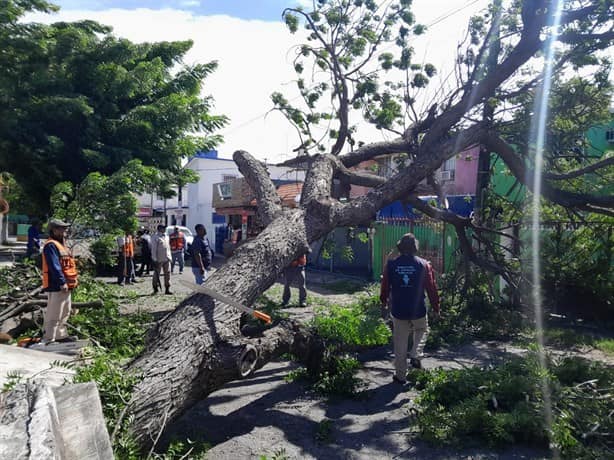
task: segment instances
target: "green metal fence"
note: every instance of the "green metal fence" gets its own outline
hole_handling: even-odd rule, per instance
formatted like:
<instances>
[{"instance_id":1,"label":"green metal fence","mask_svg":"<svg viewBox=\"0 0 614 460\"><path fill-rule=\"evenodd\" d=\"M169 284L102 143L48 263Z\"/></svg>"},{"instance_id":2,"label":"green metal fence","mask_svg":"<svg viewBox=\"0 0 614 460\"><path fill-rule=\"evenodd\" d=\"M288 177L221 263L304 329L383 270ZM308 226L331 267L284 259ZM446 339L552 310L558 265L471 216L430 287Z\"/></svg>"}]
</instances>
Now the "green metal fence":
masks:
<instances>
[{"instance_id":1,"label":"green metal fence","mask_svg":"<svg viewBox=\"0 0 614 460\"><path fill-rule=\"evenodd\" d=\"M419 255L430 261L437 273L443 273L451 269L454 265L455 255L458 249L458 241L453 227L434 220L424 219L416 221L400 219L386 222L378 222L374 224L375 232L373 240L373 279L378 280L388 257L396 252L396 244L403 234L410 232L414 233L419 242Z\"/></svg>"}]
</instances>

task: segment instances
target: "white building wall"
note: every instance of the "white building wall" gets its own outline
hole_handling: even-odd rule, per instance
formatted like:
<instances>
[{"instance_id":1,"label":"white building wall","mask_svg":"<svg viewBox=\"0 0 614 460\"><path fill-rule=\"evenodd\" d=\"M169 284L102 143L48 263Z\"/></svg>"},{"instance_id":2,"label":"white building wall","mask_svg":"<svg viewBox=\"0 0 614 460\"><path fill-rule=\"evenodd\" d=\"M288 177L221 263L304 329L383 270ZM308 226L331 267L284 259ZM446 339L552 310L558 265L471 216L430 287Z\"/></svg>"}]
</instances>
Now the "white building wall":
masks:
<instances>
[{"instance_id":1,"label":"white building wall","mask_svg":"<svg viewBox=\"0 0 614 460\"><path fill-rule=\"evenodd\" d=\"M226 176L242 177L242 176L233 160L204 158L195 157L190 160L186 166L199 174L200 178L199 182L188 185L187 202L184 197L183 205L188 204L187 225L192 231L197 223L205 225L210 242L215 246L215 227L222 224L213 224L212 219L214 211L212 204L213 184L223 182ZM304 181L304 173L292 171L285 167L267 166L272 179L293 180Z\"/></svg>"}]
</instances>

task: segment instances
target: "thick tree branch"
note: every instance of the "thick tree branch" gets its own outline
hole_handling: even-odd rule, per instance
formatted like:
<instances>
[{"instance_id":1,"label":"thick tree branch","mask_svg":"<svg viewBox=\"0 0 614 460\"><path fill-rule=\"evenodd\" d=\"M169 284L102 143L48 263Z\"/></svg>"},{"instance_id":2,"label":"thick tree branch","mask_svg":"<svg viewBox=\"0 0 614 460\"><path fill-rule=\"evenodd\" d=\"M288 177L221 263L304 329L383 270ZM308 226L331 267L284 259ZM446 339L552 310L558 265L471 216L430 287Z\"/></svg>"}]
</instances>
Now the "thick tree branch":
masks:
<instances>
[{"instance_id":1,"label":"thick tree branch","mask_svg":"<svg viewBox=\"0 0 614 460\"><path fill-rule=\"evenodd\" d=\"M245 151L237 151L233 154L233 158L239 169L256 195L256 199L258 204L258 212L261 219L265 226L267 225L280 215L282 210L281 198L279 197L267 171L263 163L255 159L252 155Z\"/></svg>"},{"instance_id":2,"label":"thick tree branch","mask_svg":"<svg viewBox=\"0 0 614 460\"><path fill-rule=\"evenodd\" d=\"M371 190L367 194L339 207L335 217L335 225L350 225L365 221L372 217L377 211L393 201L404 198L414 191L418 184L439 167L444 161L465 148L478 142L484 131L482 124L477 124L446 140L441 140L428 151L423 151L419 157L406 168L400 171L381 185Z\"/></svg>"},{"instance_id":3,"label":"thick tree branch","mask_svg":"<svg viewBox=\"0 0 614 460\"><path fill-rule=\"evenodd\" d=\"M544 13L536 13L544 6L545 0L526 1L523 5L522 15L524 27L519 41L505 60L492 69L484 79L474 86L468 86L459 102L454 105L440 115L426 135L423 141L423 145L426 149L430 149L432 144L436 144L470 109L495 93L496 89L541 49L540 33L545 23Z\"/></svg>"},{"instance_id":4,"label":"thick tree branch","mask_svg":"<svg viewBox=\"0 0 614 460\"><path fill-rule=\"evenodd\" d=\"M614 208L614 196L600 196L588 194L571 192L552 187L548 182L542 182L542 195L549 200L557 204L568 207L599 213L611 215ZM533 191L533 183L529 178L534 176L533 171L525 166L522 159L517 155L513 148L502 139L495 132L488 132L483 136L482 140L484 144L489 150L498 154L506 164L514 176L530 190Z\"/></svg>"},{"instance_id":5,"label":"thick tree branch","mask_svg":"<svg viewBox=\"0 0 614 460\"><path fill-rule=\"evenodd\" d=\"M328 199L331 195L333 171L333 166L334 160L328 155L317 155L311 158L311 163L303 187L301 197L301 204L306 205L313 201L317 201L323 199Z\"/></svg>"},{"instance_id":6,"label":"thick tree branch","mask_svg":"<svg viewBox=\"0 0 614 460\"><path fill-rule=\"evenodd\" d=\"M343 155L339 157L345 166L349 168L369 159L382 155L386 155L398 153L407 153L410 151L412 144L403 138L399 138L391 141L376 142L360 147L352 152Z\"/></svg>"}]
</instances>

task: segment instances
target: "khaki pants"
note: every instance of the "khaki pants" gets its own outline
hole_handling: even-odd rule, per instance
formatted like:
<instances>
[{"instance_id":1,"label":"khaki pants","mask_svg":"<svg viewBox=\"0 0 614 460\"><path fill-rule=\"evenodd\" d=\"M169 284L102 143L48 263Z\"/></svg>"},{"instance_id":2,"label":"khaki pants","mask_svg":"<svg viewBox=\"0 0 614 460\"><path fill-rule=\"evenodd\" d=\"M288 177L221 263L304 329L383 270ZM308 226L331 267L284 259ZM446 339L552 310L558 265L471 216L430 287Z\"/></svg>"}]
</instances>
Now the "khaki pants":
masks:
<instances>
[{"instance_id":1,"label":"khaki pants","mask_svg":"<svg viewBox=\"0 0 614 460\"><path fill-rule=\"evenodd\" d=\"M152 284L154 291L156 291L161 288L160 275L162 271L164 274L164 278L165 288L168 289L170 288L170 260L165 262L154 262L154 270L152 278Z\"/></svg>"},{"instance_id":2,"label":"khaki pants","mask_svg":"<svg viewBox=\"0 0 614 460\"><path fill-rule=\"evenodd\" d=\"M44 313L44 331L43 340L48 341L53 341L62 339L68 336L66 324L71 311L71 291L64 292L60 291L47 293L48 297L46 310Z\"/></svg>"},{"instance_id":3,"label":"khaki pants","mask_svg":"<svg viewBox=\"0 0 614 460\"><path fill-rule=\"evenodd\" d=\"M397 378L404 381L407 373L407 356L408 340L410 332L413 333L413 342L409 357L420 359L422 356L428 332L428 325L427 316L413 320L403 320L392 317L393 323L393 344L395 359L395 374Z\"/></svg>"}]
</instances>

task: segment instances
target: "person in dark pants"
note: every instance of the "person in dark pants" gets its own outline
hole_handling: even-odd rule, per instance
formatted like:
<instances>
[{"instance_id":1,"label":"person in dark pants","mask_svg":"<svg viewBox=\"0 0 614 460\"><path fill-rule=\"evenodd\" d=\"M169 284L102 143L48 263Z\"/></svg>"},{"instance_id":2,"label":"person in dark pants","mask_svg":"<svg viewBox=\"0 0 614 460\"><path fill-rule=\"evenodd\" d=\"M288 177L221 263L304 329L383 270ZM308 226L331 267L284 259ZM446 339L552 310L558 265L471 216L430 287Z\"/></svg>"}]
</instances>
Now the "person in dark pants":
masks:
<instances>
[{"instance_id":1,"label":"person in dark pants","mask_svg":"<svg viewBox=\"0 0 614 460\"><path fill-rule=\"evenodd\" d=\"M118 285L131 284L135 282L134 255L134 243L132 233L126 230L125 236L118 241L120 250L118 262Z\"/></svg>"},{"instance_id":2,"label":"person in dark pants","mask_svg":"<svg viewBox=\"0 0 614 460\"><path fill-rule=\"evenodd\" d=\"M394 381L402 384L406 383L408 341L410 332L414 338L410 354L410 363L413 368L422 368L421 359L428 332L427 311L425 300L425 291L428 295L431 307L438 317L440 310L440 303L433 271L430 262L416 256L418 248L418 241L412 233L406 233L396 244L401 255L389 259L385 265L381 282L380 298L383 308L389 306L393 324L393 344L395 359L395 373L393 377Z\"/></svg>"},{"instance_id":3,"label":"person in dark pants","mask_svg":"<svg viewBox=\"0 0 614 460\"><path fill-rule=\"evenodd\" d=\"M291 295L290 287L293 281L297 282L299 290L299 305L304 308L307 304L307 299L306 284L305 267L307 262L306 255L304 254L292 261L290 265L284 269L284 289L282 299L282 306L287 306L289 302Z\"/></svg>"},{"instance_id":4,"label":"person in dark pants","mask_svg":"<svg viewBox=\"0 0 614 460\"><path fill-rule=\"evenodd\" d=\"M195 227L196 235L191 246L191 250L192 262L191 260L192 271L195 277L195 283L199 285L203 283L207 277L207 272L211 267L211 261L212 255L209 242L206 236L206 230L203 224L197 224Z\"/></svg>"},{"instance_id":5,"label":"person in dark pants","mask_svg":"<svg viewBox=\"0 0 614 460\"><path fill-rule=\"evenodd\" d=\"M138 244L140 245L141 253L141 265L137 274L140 277L142 277L144 272L149 275L152 269L151 246L150 248L151 240L148 229L139 232Z\"/></svg>"},{"instance_id":6,"label":"person in dark pants","mask_svg":"<svg viewBox=\"0 0 614 460\"><path fill-rule=\"evenodd\" d=\"M28 258L37 257L40 253L40 236L41 224L38 219L33 219L31 225L28 230L28 239L26 255L25 257Z\"/></svg>"}]
</instances>

